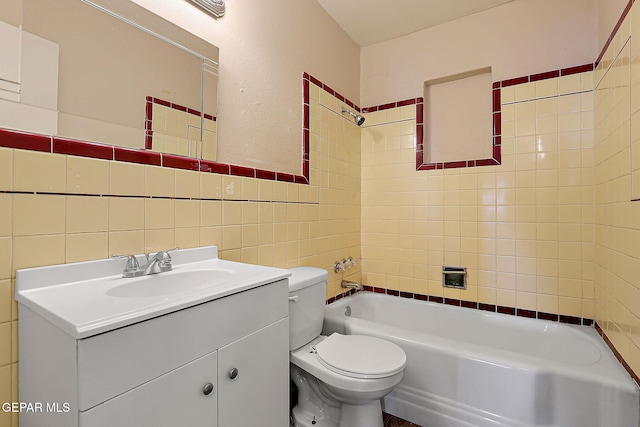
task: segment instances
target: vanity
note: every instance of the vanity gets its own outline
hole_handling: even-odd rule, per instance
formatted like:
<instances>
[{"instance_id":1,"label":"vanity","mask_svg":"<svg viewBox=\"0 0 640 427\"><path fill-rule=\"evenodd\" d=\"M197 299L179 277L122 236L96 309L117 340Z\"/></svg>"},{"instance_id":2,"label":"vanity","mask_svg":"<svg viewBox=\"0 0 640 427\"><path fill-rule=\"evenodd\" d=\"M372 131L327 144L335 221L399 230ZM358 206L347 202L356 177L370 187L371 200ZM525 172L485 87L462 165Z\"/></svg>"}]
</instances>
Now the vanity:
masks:
<instances>
[{"instance_id":1,"label":"vanity","mask_svg":"<svg viewBox=\"0 0 640 427\"><path fill-rule=\"evenodd\" d=\"M172 271L132 278L121 277L126 260L112 259L20 270L16 274L16 298L19 304L19 359L20 402L41 405L20 413L20 426L100 427L149 426L224 427L255 426L280 427L288 425L289 370L288 347L289 331L287 270L219 260L216 246L171 252L173 267Z\"/></svg>"}]
</instances>

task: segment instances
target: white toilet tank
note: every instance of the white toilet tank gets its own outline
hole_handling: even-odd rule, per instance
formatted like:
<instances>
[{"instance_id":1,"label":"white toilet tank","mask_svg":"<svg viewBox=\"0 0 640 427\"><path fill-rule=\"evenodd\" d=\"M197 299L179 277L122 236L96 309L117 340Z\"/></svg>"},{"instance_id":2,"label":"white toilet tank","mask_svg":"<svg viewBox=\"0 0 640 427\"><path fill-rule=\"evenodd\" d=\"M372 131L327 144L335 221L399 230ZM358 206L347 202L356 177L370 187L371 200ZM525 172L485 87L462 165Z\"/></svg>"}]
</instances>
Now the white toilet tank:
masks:
<instances>
[{"instance_id":1,"label":"white toilet tank","mask_svg":"<svg viewBox=\"0 0 640 427\"><path fill-rule=\"evenodd\" d=\"M326 298L326 291L328 272L324 269L313 267L298 267L289 269L291 273L289 279L289 310L290 332L290 350L294 350L308 343L320 335L323 325L324 313Z\"/></svg>"}]
</instances>

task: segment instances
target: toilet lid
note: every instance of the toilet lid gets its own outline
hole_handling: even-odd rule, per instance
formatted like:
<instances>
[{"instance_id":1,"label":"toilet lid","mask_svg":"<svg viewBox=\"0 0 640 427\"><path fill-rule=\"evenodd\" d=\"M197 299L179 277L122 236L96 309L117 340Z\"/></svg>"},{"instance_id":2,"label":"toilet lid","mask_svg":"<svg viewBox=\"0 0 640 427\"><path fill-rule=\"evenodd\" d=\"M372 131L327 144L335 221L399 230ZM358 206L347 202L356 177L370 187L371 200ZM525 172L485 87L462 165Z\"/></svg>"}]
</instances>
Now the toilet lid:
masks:
<instances>
[{"instance_id":1,"label":"toilet lid","mask_svg":"<svg viewBox=\"0 0 640 427\"><path fill-rule=\"evenodd\" d=\"M321 364L333 371L346 376L358 378L382 378L391 376L403 370L406 363L406 354L400 347L393 343L379 338L360 335L345 335L334 333L315 346L316 355Z\"/></svg>"}]
</instances>

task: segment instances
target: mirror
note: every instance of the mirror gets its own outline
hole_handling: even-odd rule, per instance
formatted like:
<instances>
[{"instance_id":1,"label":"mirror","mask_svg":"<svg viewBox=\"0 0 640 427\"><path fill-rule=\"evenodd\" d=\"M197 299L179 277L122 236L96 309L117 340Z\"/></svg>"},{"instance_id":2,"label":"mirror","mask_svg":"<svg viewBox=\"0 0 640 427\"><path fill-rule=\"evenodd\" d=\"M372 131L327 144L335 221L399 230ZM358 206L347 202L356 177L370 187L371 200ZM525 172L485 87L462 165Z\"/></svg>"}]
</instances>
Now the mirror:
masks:
<instances>
[{"instance_id":1,"label":"mirror","mask_svg":"<svg viewBox=\"0 0 640 427\"><path fill-rule=\"evenodd\" d=\"M82 140L216 160L217 144L217 96L218 48L165 20L129 0L23 0L23 17L22 62L20 103L53 111L55 115L53 135Z\"/></svg>"}]
</instances>

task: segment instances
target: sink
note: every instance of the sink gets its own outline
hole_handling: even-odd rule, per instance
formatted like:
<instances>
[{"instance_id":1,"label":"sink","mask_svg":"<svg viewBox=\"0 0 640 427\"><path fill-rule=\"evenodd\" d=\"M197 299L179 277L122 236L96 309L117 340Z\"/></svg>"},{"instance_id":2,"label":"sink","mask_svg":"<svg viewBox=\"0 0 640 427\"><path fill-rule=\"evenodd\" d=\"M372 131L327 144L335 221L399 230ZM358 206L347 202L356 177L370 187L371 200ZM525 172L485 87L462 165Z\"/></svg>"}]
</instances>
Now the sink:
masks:
<instances>
[{"instance_id":1,"label":"sink","mask_svg":"<svg viewBox=\"0 0 640 427\"><path fill-rule=\"evenodd\" d=\"M216 246L182 249L172 253L173 270L152 275L129 278L122 278L125 260L114 258L24 269L16 271L16 299L21 308L31 310L77 339L82 339L249 290L284 279L290 274L286 270L219 259ZM138 254L137 259L144 262L145 258Z\"/></svg>"},{"instance_id":2,"label":"sink","mask_svg":"<svg viewBox=\"0 0 640 427\"><path fill-rule=\"evenodd\" d=\"M198 270L175 271L124 279L124 283L109 289L106 294L113 297L130 298L136 298L153 297L198 291L224 284L232 280L234 274L231 270L213 269Z\"/></svg>"}]
</instances>

